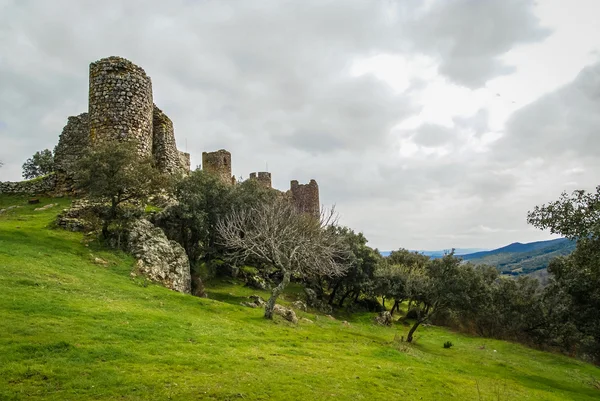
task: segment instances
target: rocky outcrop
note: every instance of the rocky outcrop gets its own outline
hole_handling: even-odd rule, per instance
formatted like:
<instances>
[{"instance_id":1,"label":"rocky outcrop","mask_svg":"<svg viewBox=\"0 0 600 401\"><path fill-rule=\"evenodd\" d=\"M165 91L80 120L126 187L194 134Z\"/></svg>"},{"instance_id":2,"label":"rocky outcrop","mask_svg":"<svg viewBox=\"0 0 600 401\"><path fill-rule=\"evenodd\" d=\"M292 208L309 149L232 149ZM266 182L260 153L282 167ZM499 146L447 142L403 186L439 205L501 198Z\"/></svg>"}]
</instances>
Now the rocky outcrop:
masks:
<instances>
[{"instance_id":1,"label":"rocky outcrop","mask_svg":"<svg viewBox=\"0 0 600 401\"><path fill-rule=\"evenodd\" d=\"M38 194L46 194L51 193L54 191L56 184L56 177L53 173L46 176L26 181L14 182L0 182L0 194L27 194L31 195Z\"/></svg>"},{"instance_id":2,"label":"rocky outcrop","mask_svg":"<svg viewBox=\"0 0 600 401\"><path fill-rule=\"evenodd\" d=\"M307 305L303 302L299 300L292 303L292 306L294 309L306 312L307 310Z\"/></svg>"},{"instance_id":3,"label":"rocky outcrop","mask_svg":"<svg viewBox=\"0 0 600 401\"><path fill-rule=\"evenodd\" d=\"M269 287L267 283L263 278L258 275L251 275L247 278L246 282L246 286L250 287L251 288L261 290L265 290L269 289Z\"/></svg>"},{"instance_id":4,"label":"rocky outcrop","mask_svg":"<svg viewBox=\"0 0 600 401\"><path fill-rule=\"evenodd\" d=\"M266 303L263 298L257 295L252 295L248 297L251 301L249 302L241 302L241 305L253 308L263 307L267 304Z\"/></svg>"},{"instance_id":5,"label":"rocky outcrop","mask_svg":"<svg viewBox=\"0 0 600 401\"><path fill-rule=\"evenodd\" d=\"M152 280L161 283L166 287L176 291L189 294L191 290L190 264L184 249L176 242L168 239L162 230L146 220L137 220L132 225L128 233L127 246L129 252L138 259L136 266L138 272Z\"/></svg>"},{"instance_id":6,"label":"rocky outcrop","mask_svg":"<svg viewBox=\"0 0 600 401\"><path fill-rule=\"evenodd\" d=\"M378 314L375 318L375 323L384 326L391 326L393 321L391 313L388 311L383 311Z\"/></svg>"},{"instance_id":7,"label":"rocky outcrop","mask_svg":"<svg viewBox=\"0 0 600 401\"><path fill-rule=\"evenodd\" d=\"M296 324L298 323L298 319L294 311L279 304L275 304L273 311L273 313L274 313L283 317L284 319Z\"/></svg>"},{"instance_id":8,"label":"rocky outcrop","mask_svg":"<svg viewBox=\"0 0 600 401\"><path fill-rule=\"evenodd\" d=\"M99 205L95 205L84 199L77 199L72 202L70 208L64 210L57 216L56 223L59 227L69 231L80 232L88 232L94 230L94 220L97 219Z\"/></svg>"}]
</instances>

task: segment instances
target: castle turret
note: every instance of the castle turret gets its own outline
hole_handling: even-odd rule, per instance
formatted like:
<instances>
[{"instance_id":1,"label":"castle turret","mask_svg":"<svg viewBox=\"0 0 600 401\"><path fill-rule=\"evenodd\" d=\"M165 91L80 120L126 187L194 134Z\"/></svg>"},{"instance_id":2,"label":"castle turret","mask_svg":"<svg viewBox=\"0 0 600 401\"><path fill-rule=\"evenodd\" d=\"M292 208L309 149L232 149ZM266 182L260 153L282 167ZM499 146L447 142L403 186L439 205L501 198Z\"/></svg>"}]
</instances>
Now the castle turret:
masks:
<instances>
[{"instance_id":1,"label":"castle turret","mask_svg":"<svg viewBox=\"0 0 600 401\"><path fill-rule=\"evenodd\" d=\"M90 136L93 143L114 140L137 140L140 154L145 156L152 155L153 129L153 102L151 81L142 68L121 57L109 57L97 61L90 64L89 77L89 108Z\"/></svg>"},{"instance_id":2,"label":"castle turret","mask_svg":"<svg viewBox=\"0 0 600 401\"><path fill-rule=\"evenodd\" d=\"M254 172L252 173L251 173L249 178L255 180L263 186L267 188L272 188L271 173L269 172Z\"/></svg>"},{"instance_id":3,"label":"castle turret","mask_svg":"<svg viewBox=\"0 0 600 401\"><path fill-rule=\"evenodd\" d=\"M226 184L233 184L232 176L231 157L231 153L223 149L213 152L202 152L202 169L207 172L213 174L221 179Z\"/></svg>"},{"instance_id":4,"label":"castle turret","mask_svg":"<svg viewBox=\"0 0 600 401\"><path fill-rule=\"evenodd\" d=\"M320 211L319 190L317 182L312 178L308 184L299 184L297 180L292 180L290 187L293 203L301 212L308 213L316 217L320 217Z\"/></svg>"}]
</instances>

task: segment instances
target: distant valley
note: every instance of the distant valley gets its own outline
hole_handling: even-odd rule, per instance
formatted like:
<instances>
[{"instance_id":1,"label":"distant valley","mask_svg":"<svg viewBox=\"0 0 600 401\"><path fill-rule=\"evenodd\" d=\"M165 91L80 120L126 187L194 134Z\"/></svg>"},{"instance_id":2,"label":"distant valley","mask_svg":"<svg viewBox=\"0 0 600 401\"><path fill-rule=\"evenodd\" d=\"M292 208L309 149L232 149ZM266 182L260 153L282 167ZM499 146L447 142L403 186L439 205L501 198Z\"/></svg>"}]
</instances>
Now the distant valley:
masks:
<instances>
[{"instance_id":1,"label":"distant valley","mask_svg":"<svg viewBox=\"0 0 600 401\"><path fill-rule=\"evenodd\" d=\"M478 264L485 264L497 267L502 274L518 275L534 273L547 268L550 261L555 257L570 254L575 248L575 242L564 238L526 243L516 242L500 248L491 250L484 250L476 248L458 248L454 251L456 256L460 256L463 260ZM434 258L438 258L443 256L448 250L441 250L437 251L415 251ZM391 253L389 252L381 252L385 257Z\"/></svg>"}]
</instances>

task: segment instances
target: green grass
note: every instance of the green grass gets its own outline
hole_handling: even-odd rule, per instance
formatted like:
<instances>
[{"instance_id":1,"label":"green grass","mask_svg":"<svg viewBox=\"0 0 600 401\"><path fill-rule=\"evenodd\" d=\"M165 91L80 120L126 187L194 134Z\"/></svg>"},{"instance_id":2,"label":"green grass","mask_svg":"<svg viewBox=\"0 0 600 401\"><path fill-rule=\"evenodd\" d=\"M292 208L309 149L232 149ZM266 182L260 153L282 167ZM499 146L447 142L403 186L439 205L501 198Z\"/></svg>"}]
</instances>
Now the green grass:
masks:
<instances>
[{"instance_id":1,"label":"green grass","mask_svg":"<svg viewBox=\"0 0 600 401\"><path fill-rule=\"evenodd\" d=\"M416 344L408 345L397 340L408 331L401 323L392 328L373 326L371 314L354 314L349 327L336 320L310 313L299 313L314 323L302 322L295 326L278 318L274 322L263 320L261 310L243 307L238 304L252 293L266 294L246 288L232 280L207 282L208 300L173 292L129 275L133 261L128 255L105 251L86 241L82 235L48 228L58 211L69 203L67 199L42 199L41 205L58 202L60 206L41 212L33 210L37 205L14 209L0 216L0 400L128 400L157 399L192 400L252 400L256 399L307 400L343 399L360 400L596 400L600 399L600 369L566 357L537 351L511 343L466 336L431 326L419 329ZM0 207L27 203L25 198L0 196ZM292 286L281 303L291 303L300 292L299 286ZM450 350L442 347L447 340L455 344Z\"/></svg>"}]
</instances>

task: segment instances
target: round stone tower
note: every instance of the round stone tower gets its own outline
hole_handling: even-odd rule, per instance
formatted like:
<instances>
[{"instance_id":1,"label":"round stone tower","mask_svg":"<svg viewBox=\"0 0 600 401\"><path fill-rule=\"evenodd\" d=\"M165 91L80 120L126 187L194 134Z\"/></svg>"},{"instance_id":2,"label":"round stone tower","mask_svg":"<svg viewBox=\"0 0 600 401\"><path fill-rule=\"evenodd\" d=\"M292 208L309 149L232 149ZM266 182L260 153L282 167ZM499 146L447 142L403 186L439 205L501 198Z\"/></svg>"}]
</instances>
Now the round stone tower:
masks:
<instances>
[{"instance_id":1,"label":"round stone tower","mask_svg":"<svg viewBox=\"0 0 600 401\"><path fill-rule=\"evenodd\" d=\"M223 149L213 152L202 152L202 169L207 172L213 174L221 179L225 184L233 184L232 176L231 157L231 153Z\"/></svg>"},{"instance_id":2,"label":"round stone tower","mask_svg":"<svg viewBox=\"0 0 600 401\"><path fill-rule=\"evenodd\" d=\"M93 143L115 140L135 140L138 144L140 155L147 156L152 154L153 126L153 101L151 80L142 68L123 58L114 56L99 60L90 64L89 79L89 111L90 137Z\"/></svg>"}]
</instances>

